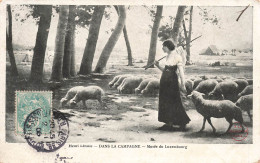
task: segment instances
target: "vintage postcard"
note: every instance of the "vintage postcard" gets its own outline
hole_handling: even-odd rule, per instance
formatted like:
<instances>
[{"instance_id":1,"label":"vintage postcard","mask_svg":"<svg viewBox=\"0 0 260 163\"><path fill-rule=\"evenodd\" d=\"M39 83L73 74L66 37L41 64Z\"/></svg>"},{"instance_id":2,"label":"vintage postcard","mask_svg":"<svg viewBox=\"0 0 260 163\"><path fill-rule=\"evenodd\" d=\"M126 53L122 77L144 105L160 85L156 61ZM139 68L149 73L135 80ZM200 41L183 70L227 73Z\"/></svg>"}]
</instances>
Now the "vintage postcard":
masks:
<instances>
[{"instance_id":1,"label":"vintage postcard","mask_svg":"<svg viewBox=\"0 0 260 163\"><path fill-rule=\"evenodd\" d=\"M257 149L260 144L259 77L260 65L259 48L260 2L256 0L236 1L185 1L179 2L163 1L85 1L11 1L5 0L0 2L1 36L1 82L2 89L0 118L2 122L0 138L0 162L171 162L259 162L260 154Z\"/></svg>"}]
</instances>

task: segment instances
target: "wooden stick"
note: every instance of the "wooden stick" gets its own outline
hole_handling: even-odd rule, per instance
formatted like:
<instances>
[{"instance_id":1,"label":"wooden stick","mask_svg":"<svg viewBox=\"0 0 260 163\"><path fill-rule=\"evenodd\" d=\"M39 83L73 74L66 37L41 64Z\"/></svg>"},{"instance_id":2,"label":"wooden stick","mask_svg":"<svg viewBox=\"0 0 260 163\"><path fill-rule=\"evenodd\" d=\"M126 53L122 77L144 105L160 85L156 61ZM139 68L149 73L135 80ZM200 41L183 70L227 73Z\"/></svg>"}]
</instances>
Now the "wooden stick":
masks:
<instances>
[{"instance_id":1,"label":"wooden stick","mask_svg":"<svg viewBox=\"0 0 260 163\"><path fill-rule=\"evenodd\" d=\"M199 36L193 39L188 43L184 45L183 46L183 47L189 44L193 41L201 37L202 35ZM145 67L145 71L146 70L150 67L154 65L154 63L151 63L151 64ZM166 56L163 57L158 60L158 62L166 57Z\"/></svg>"}]
</instances>

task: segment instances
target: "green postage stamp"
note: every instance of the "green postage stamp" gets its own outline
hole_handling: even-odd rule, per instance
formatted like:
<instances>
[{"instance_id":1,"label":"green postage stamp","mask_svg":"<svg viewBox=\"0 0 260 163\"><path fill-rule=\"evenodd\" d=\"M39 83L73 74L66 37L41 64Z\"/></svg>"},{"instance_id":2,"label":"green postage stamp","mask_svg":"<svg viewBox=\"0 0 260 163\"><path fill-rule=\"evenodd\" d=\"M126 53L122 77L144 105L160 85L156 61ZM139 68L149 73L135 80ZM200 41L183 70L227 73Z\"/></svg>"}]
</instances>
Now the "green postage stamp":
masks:
<instances>
[{"instance_id":1,"label":"green postage stamp","mask_svg":"<svg viewBox=\"0 0 260 163\"><path fill-rule=\"evenodd\" d=\"M37 109L41 109L38 113L39 115L33 118L39 118L42 120L36 121L41 123L33 124L35 128L39 128L41 133L42 134L46 134L50 133L51 112L52 104L52 92L50 91L16 91L16 133L22 135L24 132L24 123L26 120L32 123L35 122L35 119L27 119L30 114ZM33 133L31 134L38 134L36 133L40 131L35 130L31 132Z\"/></svg>"}]
</instances>

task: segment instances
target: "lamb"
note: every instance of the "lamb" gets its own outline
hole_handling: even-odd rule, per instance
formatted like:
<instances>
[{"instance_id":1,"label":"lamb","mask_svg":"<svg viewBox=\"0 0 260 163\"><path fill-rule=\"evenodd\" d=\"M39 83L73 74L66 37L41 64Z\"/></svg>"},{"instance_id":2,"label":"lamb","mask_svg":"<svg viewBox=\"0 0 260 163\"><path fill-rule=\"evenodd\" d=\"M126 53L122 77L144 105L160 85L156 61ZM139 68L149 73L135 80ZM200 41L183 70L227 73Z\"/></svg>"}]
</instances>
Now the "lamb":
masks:
<instances>
[{"instance_id":1,"label":"lamb","mask_svg":"<svg viewBox=\"0 0 260 163\"><path fill-rule=\"evenodd\" d=\"M134 93L134 89L137 88L142 81L143 79L140 77L136 77L132 76L134 77L129 77L125 78L121 85L118 87L118 91L119 93L128 94Z\"/></svg>"},{"instance_id":2,"label":"lamb","mask_svg":"<svg viewBox=\"0 0 260 163\"><path fill-rule=\"evenodd\" d=\"M227 99L225 100L230 100L234 102L237 100L238 90L237 92L238 86L238 84L231 80L226 80L222 82L217 84L214 89L215 90L212 90L209 94L209 99L220 100Z\"/></svg>"},{"instance_id":3,"label":"lamb","mask_svg":"<svg viewBox=\"0 0 260 163\"><path fill-rule=\"evenodd\" d=\"M193 91L191 95L188 95L191 97L197 111L199 113L204 117L203 122L202 128L201 128L200 132L204 130L206 119L211 126L215 135L216 131L216 130L214 126L212 125L210 117L218 118L224 118L229 122L229 126L226 132L227 134L233 124L232 121L234 119L239 122L242 127L242 133L244 132L243 119L241 109L232 102L228 100L219 101L215 100L207 100L203 99L203 93L197 92L198 91Z\"/></svg>"},{"instance_id":4,"label":"lamb","mask_svg":"<svg viewBox=\"0 0 260 163\"><path fill-rule=\"evenodd\" d=\"M199 78L195 79L194 82L193 89L195 89L202 80L203 82L203 79Z\"/></svg>"},{"instance_id":5,"label":"lamb","mask_svg":"<svg viewBox=\"0 0 260 163\"><path fill-rule=\"evenodd\" d=\"M105 93L104 93L103 89L98 86L89 86L85 87L81 87L80 90L79 88L76 94L70 101L70 105L73 107L80 101L82 101L83 104L86 109L87 107L85 102L90 99L94 100L98 100L101 105L102 109L104 106L104 104L102 102L102 97L103 97Z\"/></svg>"},{"instance_id":6,"label":"lamb","mask_svg":"<svg viewBox=\"0 0 260 163\"><path fill-rule=\"evenodd\" d=\"M111 82L108 83L110 84L108 84L110 88L115 84L122 75L117 75L118 76L115 76Z\"/></svg>"},{"instance_id":7,"label":"lamb","mask_svg":"<svg viewBox=\"0 0 260 163\"><path fill-rule=\"evenodd\" d=\"M247 85L249 86L245 87L243 91L238 94L238 98L245 95L253 94L253 86L251 85Z\"/></svg>"},{"instance_id":8,"label":"lamb","mask_svg":"<svg viewBox=\"0 0 260 163\"><path fill-rule=\"evenodd\" d=\"M83 86L78 86L74 87L70 89L69 90L65 96L66 97L63 97L60 101L60 106L63 107L64 107L64 105L76 95L78 91L84 88Z\"/></svg>"},{"instance_id":9,"label":"lamb","mask_svg":"<svg viewBox=\"0 0 260 163\"><path fill-rule=\"evenodd\" d=\"M139 85L136 89L135 87L135 94L137 94L141 93L141 92L147 85L152 79L150 78L146 79L144 79Z\"/></svg>"},{"instance_id":10,"label":"lamb","mask_svg":"<svg viewBox=\"0 0 260 163\"><path fill-rule=\"evenodd\" d=\"M194 83L191 79L189 79L185 81L185 87L187 91L187 95L188 95L193 91L193 87Z\"/></svg>"},{"instance_id":11,"label":"lamb","mask_svg":"<svg viewBox=\"0 0 260 163\"><path fill-rule=\"evenodd\" d=\"M155 79L153 80L151 80L147 85L141 92L143 95L156 95L158 93L159 89L159 84L160 86L159 80Z\"/></svg>"},{"instance_id":12,"label":"lamb","mask_svg":"<svg viewBox=\"0 0 260 163\"><path fill-rule=\"evenodd\" d=\"M250 110L254 109L253 108L253 94L248 94L250 95L241 96L237 101L235 104L237 104L235 105L239 107L243 110L246 111L249 117L251 122L252 122L252 115L250 114Z\"/></svg>"},{"instance_id":13,"label":"lamb","mask_svg":"<svg viewBox=\"0 0 260 163\"><path fill-rule=\"evenodd\" d=\"M202 93L203 93L208 96L208 92L209 94L215 87L218 83L215 79L209 79L207 80L201 81L197 87L196 87L195 91Z\"/></svg>"},{"instance_id":14,"label":"lamb","mask_svg":"<svg viewBox=\"0 0 260 163\"><path fill-rule=\"evenodd\" d=\"M125 75L121 75L117 81L118 82L115 82L113 86L112 87L112 88L116 88L121 85L124 79L131 76L132 75L127 75L129 74Z\"/></svg>"},{"instance_id":15,"label":"lamb","mask_svg":"<svg viewBox=\"0 0 260 163\"><path fill-rule=\"evenodd\" d=\"M247 85L248 87L248 83L247 80L243 79L237 79L233 81L236 82L238 85L238 92L239 94L242 90L243 92L243 90Z\"/></svg>"}]
</instances>

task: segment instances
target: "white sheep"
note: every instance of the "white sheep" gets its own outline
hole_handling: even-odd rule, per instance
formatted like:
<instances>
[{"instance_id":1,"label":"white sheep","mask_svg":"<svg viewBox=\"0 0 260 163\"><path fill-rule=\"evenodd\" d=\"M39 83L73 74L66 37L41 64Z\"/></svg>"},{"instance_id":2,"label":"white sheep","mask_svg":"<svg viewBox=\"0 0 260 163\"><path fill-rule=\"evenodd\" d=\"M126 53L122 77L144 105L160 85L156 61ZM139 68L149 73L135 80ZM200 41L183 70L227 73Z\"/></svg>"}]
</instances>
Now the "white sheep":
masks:
<instances>
[{"instance_id":1,"label":"white sheep","mask_svg":"<svg viewBox=\"0 0 260 163\"><path fill-rule=\"evenodd\" d=\"M102 101L102 95L103 97L105 93L104 93L103 89L98 86L86 86L88 87L83 87L77 91L77 94L70 100L70 104L73 108L79 101L83 101L82 102L85 108L87 108L86 103L86 101L90 99L94 100L98 100L101 105L102 109L104 106L104 105Z\"/></svg>"},{"instance_id":2,"label":"white sheep","mask_svg":"<svg viewBox=\"0 0 260 163\"><path fill-rule=\"evenodd\" d=\"M83 86L76 86L68 90L67 95L66 93L65 97L63 97L60 101L60 106L63 107L64 107L65 104L70 100L77 94L78 90L80 90L84 88Z\"/></svg>"},{"instance_id":3,"label":"white sheep","mask_svg":"<svg viewBox=\"0 0 260 163\"><path fill-rule=\"evenodd\" d=\"M226 133L229 131L233 124L232 121L234 119L238 121L241 125L242 127L242 131L240 132L244 132L243 121L242 113L240 108L238 107L232 102L228 100L219 101L215 100L205 100L203 97L204 94L196 91L193 91L191 95L188 96L193 98L192 99L192 100L195 105L197 112L201 114L204 118L203 121L203 125L200 131L200 132L204 130L206 119L211 126L213 130L213 133L216 133L216 130L212 124L210 119L211 117L218 118L224 118L229 122L229 126L226 132Z\"/></svg>"}]
</instances>

